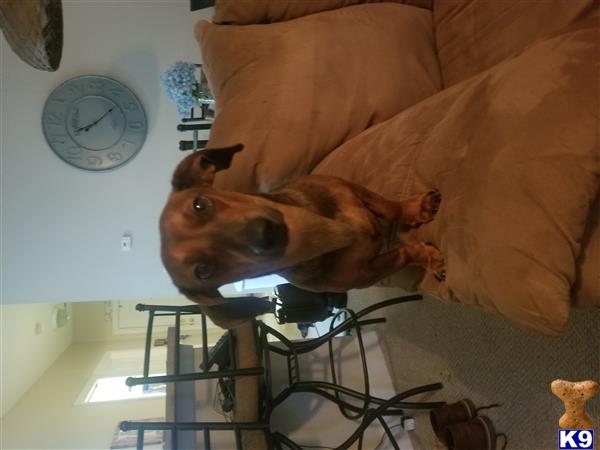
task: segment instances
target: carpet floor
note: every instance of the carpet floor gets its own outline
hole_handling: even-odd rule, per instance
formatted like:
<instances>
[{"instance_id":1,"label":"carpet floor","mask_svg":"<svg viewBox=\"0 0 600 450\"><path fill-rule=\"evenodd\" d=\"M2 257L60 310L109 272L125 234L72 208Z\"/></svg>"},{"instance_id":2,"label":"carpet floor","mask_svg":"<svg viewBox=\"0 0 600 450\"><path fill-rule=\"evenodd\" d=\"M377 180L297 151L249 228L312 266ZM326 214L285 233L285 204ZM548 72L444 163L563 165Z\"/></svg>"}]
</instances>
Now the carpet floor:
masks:
<instances>
[{"instance_id":1,"label":"carpet floor","mask_svg":"<svg viewBox=\"0 0 600 450\"><path fill-rule=\"evenodd\" d=\"M573 381L592 379L600 382L600 310L574 310L569 328L561 337L550 338L523 329L503 318L461 304L446 304L434 299L426 298L422 301L398 305L382 310L379 314L387 319L385 324L377 325L381 343L398 392L416 386L440 381L444 384L443 390L420 398L452 402L469 397L478 407L500 402L501 407L483 411L493 422L497 431L508 435L508 450L553 450L557 448L558 420L564 411L562 402L551 393L550 383L557 378ZM428 413L414 412L416 429L410 433L414 450L434 450L446 448L436 440L429 423ZM373 287L349 292L349 306L356 311L373 303L406 294L399 289ZM600 394L587 404L588 414L596 421L596 442L600 442ZM501 450L503 441L499 438L497 449Z\"/></svg>"}]
</instances>

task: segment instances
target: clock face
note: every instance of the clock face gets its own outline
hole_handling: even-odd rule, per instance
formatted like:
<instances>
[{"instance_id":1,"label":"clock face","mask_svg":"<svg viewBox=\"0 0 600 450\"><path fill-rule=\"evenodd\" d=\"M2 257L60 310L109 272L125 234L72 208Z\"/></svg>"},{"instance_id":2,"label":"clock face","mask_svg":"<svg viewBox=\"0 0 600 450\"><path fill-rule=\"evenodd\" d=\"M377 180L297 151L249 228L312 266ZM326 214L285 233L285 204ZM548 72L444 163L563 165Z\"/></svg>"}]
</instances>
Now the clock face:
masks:
<instances>
[{"instance_id":1,"label":"clock face","mask_svg":"<svg viewBox=\"0 0 600 450\"><path fill-rule=\"evenodd\" d=\"M76 77L66 81L56 88L47 99L42 116L42 125L45 137L52 150L62 159L73 166L86 170L99 171L113 169L126 163L136 155L143 145L147 130L146 116L141 104L132 91L122 84L108 77L91 75Z\"/></svg>"}]
</instances>

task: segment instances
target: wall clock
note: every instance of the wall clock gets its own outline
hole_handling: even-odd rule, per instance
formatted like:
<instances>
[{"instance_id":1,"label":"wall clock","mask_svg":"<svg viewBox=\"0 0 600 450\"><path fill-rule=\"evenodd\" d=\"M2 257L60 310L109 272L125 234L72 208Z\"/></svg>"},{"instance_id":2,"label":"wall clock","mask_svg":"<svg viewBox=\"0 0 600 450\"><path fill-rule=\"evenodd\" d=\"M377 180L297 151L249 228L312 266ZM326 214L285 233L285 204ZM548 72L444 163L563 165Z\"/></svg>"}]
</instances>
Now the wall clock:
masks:
<instances>
[{"instance_id":1,"label":"wall clock","mask_svg":"<svg viewBox=\"0 0 600 450\"><path fill-rule=\"evenodd\" d=\"M147 122L144 110L139 100L131 90L121 83L108 77L96 75L83 75L65 81L50 94L46 101L42 116L42 126L45 138L54 152L67 163L84 170L99 171L114 169L130 161L139 151L143 145L147 131Z\"/></svg>"}]
</instances>

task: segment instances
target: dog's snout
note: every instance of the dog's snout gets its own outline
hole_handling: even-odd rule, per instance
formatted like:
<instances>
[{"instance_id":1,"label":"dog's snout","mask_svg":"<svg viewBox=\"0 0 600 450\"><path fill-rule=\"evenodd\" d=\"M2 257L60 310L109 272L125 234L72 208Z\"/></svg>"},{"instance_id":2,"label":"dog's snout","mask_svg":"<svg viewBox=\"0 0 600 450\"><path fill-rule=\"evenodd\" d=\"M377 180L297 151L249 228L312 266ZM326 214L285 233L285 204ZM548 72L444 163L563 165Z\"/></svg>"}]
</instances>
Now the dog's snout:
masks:
<instances>
[{"instance_id":1,"label":"dog's snout","mask_svg":"<svg viewBox=\"0 0 600 450\"><path fill-rule=\"evenodd\" d=\"M258 256L269 254L283 253L287 242L287 228L285 224L276 222L266 218L254 218L247 224L246 229L247 234L251 251Z\"/></svg>"}]
</instances>

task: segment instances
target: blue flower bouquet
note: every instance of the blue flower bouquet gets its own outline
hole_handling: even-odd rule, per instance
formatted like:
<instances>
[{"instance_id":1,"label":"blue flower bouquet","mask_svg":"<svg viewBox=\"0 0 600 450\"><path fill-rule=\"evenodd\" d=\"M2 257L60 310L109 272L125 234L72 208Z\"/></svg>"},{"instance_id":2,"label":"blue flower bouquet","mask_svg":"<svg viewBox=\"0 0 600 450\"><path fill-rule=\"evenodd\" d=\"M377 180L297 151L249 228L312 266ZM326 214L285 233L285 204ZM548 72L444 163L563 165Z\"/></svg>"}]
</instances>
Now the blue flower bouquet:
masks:
<instances>
[{"instance_id":1,"label":"blue flower bouquet","mask_svg":"<svg viewBox=\"0 0 600 450\"><path fill-rule=\"evenodd\" d=\"M192 63L179 61L169 67L160 77L164 87L166 95L174 102L177 107L178 113L183 117L189 117L192 108L202 103L214 105L214 100L211 94L207 90L205 83L201 83L196 79L197 66ZM200 88L204 85L204 89Z\"/></svg>"}]
</instances>

